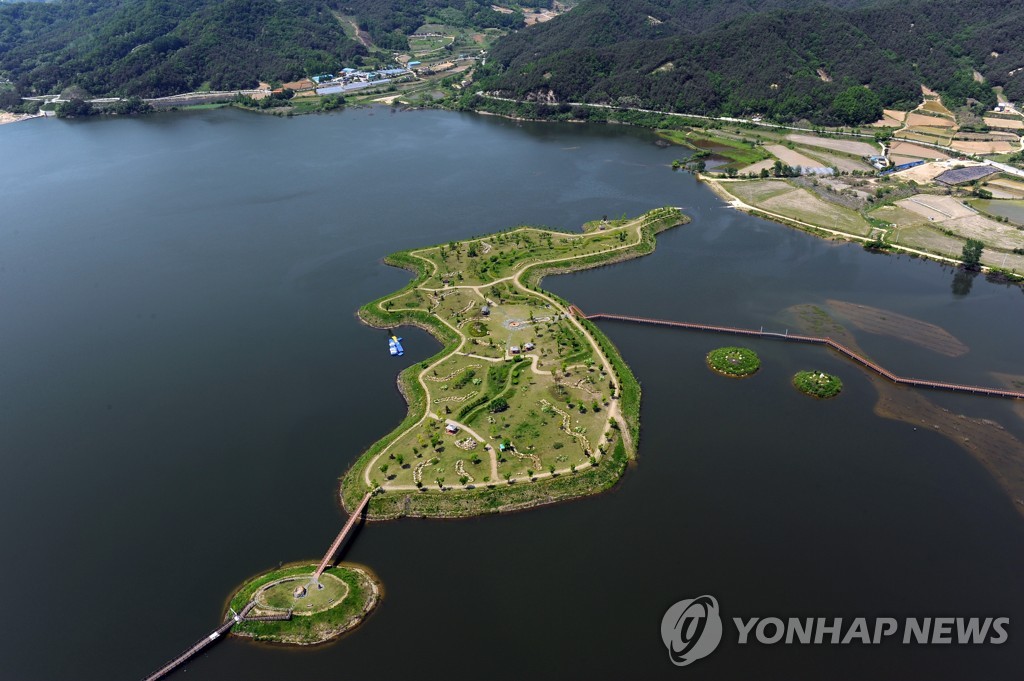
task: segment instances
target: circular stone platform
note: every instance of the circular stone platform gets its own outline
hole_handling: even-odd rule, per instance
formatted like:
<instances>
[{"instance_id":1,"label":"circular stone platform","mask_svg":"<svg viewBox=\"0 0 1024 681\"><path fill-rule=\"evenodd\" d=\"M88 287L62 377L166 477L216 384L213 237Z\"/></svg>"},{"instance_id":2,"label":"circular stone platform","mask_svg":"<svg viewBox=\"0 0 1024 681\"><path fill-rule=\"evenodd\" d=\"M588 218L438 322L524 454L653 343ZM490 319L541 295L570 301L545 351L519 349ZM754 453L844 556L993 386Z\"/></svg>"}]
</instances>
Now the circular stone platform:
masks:
<instances>
[{"instance_id":1,"label":"circular stone platform","mask_svg":"<svg viewBox=\"0 0 1024 681\"><path fill-rule=\"evenodd\" d=\"M253 578L241 586L229 602L227 617L246 611L245 618L233 627L231 634L265 641L302 645L311 645L326 642L355 627L368 615L381 598L381 587L377 579L367 567L345 564L330 568L322 574L318 583L311 578L317 566L300 564L277 569ZM250 602L255 607L245 608Z\"/></svg>"},{"instance_id":2,"label":"circular stone platform","mask_svg":"<svg viewBox=\"0 0 1024 681\"><path fill-rule=\"evenodd\" d=\"M258 608L262 610L276 610L285 612L291 609L294 615L300 616L318 613L338 605L349 593L349 586L338 577L329 573L324 573L320 578L319 588L310 575L290 576L270 582L259 588L254 595Z\"/></svg>"}]
</instances>

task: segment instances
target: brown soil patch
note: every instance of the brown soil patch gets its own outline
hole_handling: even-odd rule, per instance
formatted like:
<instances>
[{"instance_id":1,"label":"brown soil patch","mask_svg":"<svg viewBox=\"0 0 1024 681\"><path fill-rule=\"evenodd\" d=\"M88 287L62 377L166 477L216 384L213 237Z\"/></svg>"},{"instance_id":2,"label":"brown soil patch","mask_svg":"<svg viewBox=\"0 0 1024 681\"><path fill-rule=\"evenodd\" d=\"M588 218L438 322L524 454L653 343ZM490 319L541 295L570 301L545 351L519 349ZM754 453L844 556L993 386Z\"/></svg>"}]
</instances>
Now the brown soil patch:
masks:
<instances>
[{"instance_id":1,"label":"brown soil patch","mask_svg":"<svg viewBox=\"0 0 1024 681\"><path fill-rule=\"evenodd\" d=\"M919 194L896 202L900 206L935 221L941 221L978 215L976 211L950 196L940 196L928 194Z\"/></svg>"},{"instance_id":2,"label":"brown soil patch","mask_svg":"<svg viewBox=\"0 0 1024 681\"><path fill-rule=\"evenodd\" d=\"M283 88L289 89L296 91L313 88L317 85L311 80L305 78L295 81L281 84Z\"/></svg>"},{"instance_id":3,"label":"brown soil patch","mask_svg":"<svg viewBox=\"0 0 1024 681\"><path fill-rule=\"evenodd\" d=\"M1024 129L1024 121L1017 119L1008 119L985 117L983 120L989 127L1015 130Z\"/></svg>"},{"instance_id":4,"label":"brown soil patch","mask_svg":"<svg viewBox=\"0 0 1024 681\"><path fill-rule=\"evenodd\" d=\"M913 112L908 115L906 123L910 126L944 127L955 128L956 126L955 122L951 119L943 117L931 116Z\"/></svg>"},{"instance_id":5,"label":"brown soil patch","mask_svg":"<svg viewBox=\"0 0 1024 681\"><path fill-rule=\"evenodd\" d=\"M790 134L786 138L803 145L819 147L843 152L860 156L866 156L877 155L879 151L878 147L872 145L864 142L842 139L817 137L812 135Z\"/></svg>"},{"instance_id":6,"label":"brown soil patch","mask_svg":"<svg viewBox=\"0 0 1024 681\"><path fill-rule=\"evenodd\" d=\"M741 173L759 173L763 169L771 170L774 165L774 159L766 159L745 167L740 170Z\"/></svg>"},{"instance_id":7,"label":"brown soil patch","mask_svg":"<svg viewBox=\"0 0 1024 681\"><path fill-rule=\"evenodd\" d=\"M822 167L822 163L781 145L766 145L765 149L782 161L788 165L793 166L799 165L804 168L811 167Z\"/></svg>"},{"instance_id":8,"label":"brown soil patch","mask_svg":"<svg viewBox=\"0 0 1024 681\"><path fill-rule=\"evenodd\" d=\"M866 332L898 338L948 357L955 357L966 354L970 348L941 327L924 321L886 310L844 301L830 299L825 302L831 309L848 320L857 328Z\"/></svg>"},{"instance_id":9,"label":"brown soil patch","mask_svg":"<svg viewBox=\"0 0 1024 681\"><path fill-rule=\"evenodd\" d=\"M1009 192L1017 194L1024 194L1024 182L1020 182L1003 178L996 178L998 179L988 181L988 185L994 185L1000 187Z\"/></svg>"},{"instance_id":10,"label":"brown soil patch","mask_svg":"<svg viewBox=\"0 0 1024 681\"><path fill-rule=\"evenodd\" d=\"M952 412L933 403L919 390L902 388L880 378L873 377L872 381L880 395L873 411L879 416L931 430L942 435L968 452L983 465L1014 502L1018 511L1024 516L1024 444L995 420L973 418Z\"/></svg>"},{"instance_id":11,"label":"brown soil patch","mask_svg":"<svg viewBox=\"0 0 1024 681\"><path fill-rule=\"evenodd\" d=\"M1004 153L1018 150L1018 146L1007 141L991 141L987 142L979 141L966 141L954 140L950 146L955 149L966 153L979 154Z\"/></svg>"},{"instance_id":12,"label":"brown soil patch","mask_svg":"<svg viewBox=\"0 0 1024 681\"><path fill-rule=\"evenodd\" d=\"M901 179L912 180L920 184L930 182L937 176L950 169L950 166L941 162L931 162L913 168L898 172L897 174Z\"/></svg>"},{"instance_id":13,"label":"brown soil patch","mask_svg":"<svg viewBox=\"0 0 1024 681\"><path fill-rule=\"evenodd\" d=\"M897 155L905 157L914 157L922 159L949 159L948 155L940 150L922 146L903 141L894 141L890 149L891 153Z\"/></svg>"},{"instance_id":14,"label":"brown soil patch","mask_svg":"<svg viewBox=\"0 0 1024 681\"><path fill-rule=\"evenodd\" d=\"M997 381L1008 389L1020 391L1024 390L1024 375L1018 375L992 372L992 375ZM1013 407L1016 414L1024 421L1024 400L1015 400Z\"/></svg>"},{"instance_id":15,"label":"brown soil patch","mask_svg":"<svg viewBox=\"0 0 1024 681\"><path fill-rule=\"evenodd\" d=\"M983 465L1013 501L1018 511L1024 516L1024 444L997 422L954 413L933 403L924 390L897 386L865 368L855 365L866 373L879 394L873 412L880 417L903 422L916 427L926 428L942 435L966 451ZM801 332L829 336L863 356L867 356L850 333L818 306L806 304L790 307L786 311ZM1011 377L1021 381L1024 377ZM888 367L897 372L899 368Z\"/></svg>"}]
</instances>

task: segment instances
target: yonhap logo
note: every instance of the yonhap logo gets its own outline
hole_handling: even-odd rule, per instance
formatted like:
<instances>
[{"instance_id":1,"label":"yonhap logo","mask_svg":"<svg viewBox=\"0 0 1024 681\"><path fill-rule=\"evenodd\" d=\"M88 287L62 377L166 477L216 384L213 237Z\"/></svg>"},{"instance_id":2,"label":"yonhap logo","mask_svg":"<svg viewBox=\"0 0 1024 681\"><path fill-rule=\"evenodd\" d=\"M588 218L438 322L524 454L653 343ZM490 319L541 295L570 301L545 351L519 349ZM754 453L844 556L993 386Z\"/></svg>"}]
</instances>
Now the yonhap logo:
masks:
<instances>
[{"instance_id":1,"label":"yonhap logo","mask_svg":"<svg viewBox=\"0 0 1024 681\"><path fill-rule=\"evenodd\" d=\"M722 624L716 599L708 594L699 597L680 601L671 606L663 617L661 625L662 639L669 652L670 659L676 666L686 666L712 653L718 646L722 637Z\"/></svg>"},{"instance_id":2,"label":"yonhap logo","mask_svg":"<svg viewBox=\"0 0 1024 681\"><path fill-rule=\"evenodd\" d=\"M904 645L1003 645L1009 640L1010 617L907 617L900 619L889 617L758 617L732 617L737 645L829 645L846 646L852 644L875 646L888 640L900 642ZM709 594L677 602L666 611L661 621L661 634L672 664L682 667L706 657L716 650L723 637L724 626L719 613L719 602Z\"/></svg>"}]
</instances>

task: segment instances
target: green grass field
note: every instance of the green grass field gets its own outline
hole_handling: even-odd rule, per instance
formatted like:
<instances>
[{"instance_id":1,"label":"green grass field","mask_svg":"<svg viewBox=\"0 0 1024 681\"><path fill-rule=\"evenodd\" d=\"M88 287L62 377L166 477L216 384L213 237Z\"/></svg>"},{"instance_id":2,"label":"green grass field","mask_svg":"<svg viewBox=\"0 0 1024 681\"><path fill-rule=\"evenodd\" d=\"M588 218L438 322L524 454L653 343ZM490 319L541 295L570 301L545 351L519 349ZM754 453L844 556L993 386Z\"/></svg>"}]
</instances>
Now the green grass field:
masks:
<instances>
[{"instance_id":1,"label":"green grass field","mask_svg":"<svg viewBox=\"0 0 1024 681\"><path fill-rule=\"evenodd\" d=\"M366 568L340 565L326 569L324 576L324 591L310 589L311 606L296 606L292 620L263 622L243 621L234 626L232 634L261 640L288 643L306 644L326 641L356 625L377 602L375 579ZM299 582L289 581L270 589L270 608L257 606L249 615L254 616L280 613L290 607L292 589L313 573L315 565L305 564L280 568L255 577L246 583L232 596L229 605L234 612L239 612L255 597L266 584L289 577L301 578ZM311 614L301 614L310 610L318 611ZM337 603L331 607L323 608L331 605L332 599Z\"/></svg>"},{"instance_id":2,"label":"green grass field","mask_svg":"<svg viewBox=\"0 0 1024 681\"><path fill-rule=\"evenodd\" d=\"M703 149L702 144L714 145L711 149L714 153L729 159L731 165L738 168L769 158L770 154L760 147L750 143L700 130L683 131L679 130L656 130L659 136L674 143L694 149Z\"/></svg>"},{"instance_id":3,"label":"green grass field","mask_svg":"<svg viewBox=\"0 0 1024 681\"><path fill-rule=\"evenodd\" d=\"M593 493L604 489L615 481L638 441L639 385L610 342L596 328L570 315L568 303L537 287L546 272L580 269L651 252L656 232L688 221L676 208L660 208L635 219L609 223L608 228L577 235L527 228L395 254L387 262L416 271L417 278L403 289L361 308L360 318L373 325L392 327L412 322L431 330L446 346L439 354L402 372L400 381L411 408L403 423L364 453L343 480L343 495L347 505L371 487L383 491L371 501L369 512L377 517L402 514L471 515L538 500ZM629 434L629 447L622 441L623 425Z\"/></svg>"}]
</instances>

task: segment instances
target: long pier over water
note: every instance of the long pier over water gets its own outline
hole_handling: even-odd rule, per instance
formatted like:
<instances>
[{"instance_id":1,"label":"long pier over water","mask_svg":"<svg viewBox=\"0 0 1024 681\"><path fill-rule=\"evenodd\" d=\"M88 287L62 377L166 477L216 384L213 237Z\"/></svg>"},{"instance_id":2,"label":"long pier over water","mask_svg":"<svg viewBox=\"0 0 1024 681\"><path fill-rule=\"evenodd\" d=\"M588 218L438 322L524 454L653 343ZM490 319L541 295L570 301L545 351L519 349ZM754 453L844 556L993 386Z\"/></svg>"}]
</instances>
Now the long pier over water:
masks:
<instances>
[{"instance_id":1,"label":"long pier over water","mask_svg":"<svg viewBox=\"0 0 1024 681\"><path fill-rule=\"evenodd\" d=\"M169 674L229 631L236 623L244 621L270 621L291 619L291 609L287 614L281 615L260 616L249 618L248 614L258 604L253 599L238 613L229 618L210 634L201 639L188 649L155 672L145 678L145 681L156 681ZM324 571L333 559L346 536L355 524L372 496L372 492L368 492L364 497L350 516L343 528L337 536L313 574L312 581L317 582Z\"/></svg>"},{"instance_id":2,"label":"long pier over water","mask_svg":"<svg viewBox=\"0 0 1024 681\"><path fill-rule=\"evenodd\" d=\"M767 338L827 346L850 359L894 383L908 386L933 389L1011 399L1024 399L1024 392L979 386L941 382L899 376L828 337L819 337L742 328L683 322L626 315L603 313L585 314L577 306L571 306L570 311L579 317L594 321L601 320L619 321L650 325L762 338Z\"/></svg>"}]
</instances>

